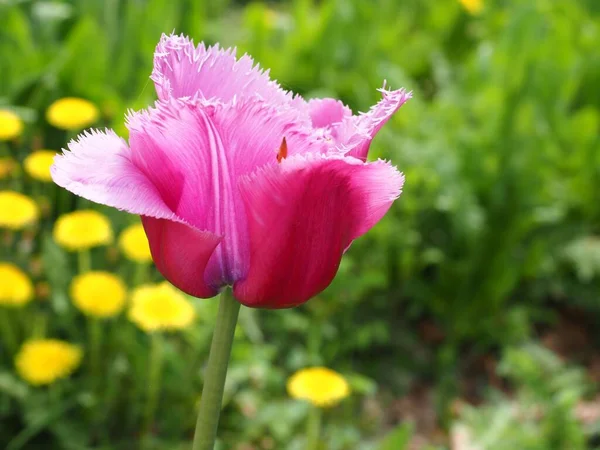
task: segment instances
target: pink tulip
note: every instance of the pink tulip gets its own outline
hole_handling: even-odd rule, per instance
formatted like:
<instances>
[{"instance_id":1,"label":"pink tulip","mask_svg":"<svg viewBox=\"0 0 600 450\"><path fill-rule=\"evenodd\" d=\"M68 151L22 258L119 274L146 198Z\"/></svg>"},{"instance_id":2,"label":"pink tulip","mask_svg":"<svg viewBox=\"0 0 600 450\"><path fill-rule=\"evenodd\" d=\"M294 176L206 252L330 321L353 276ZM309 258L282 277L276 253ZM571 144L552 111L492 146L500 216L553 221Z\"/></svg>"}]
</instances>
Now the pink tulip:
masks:
<instances>
[{"instance_id":1,"label":"pink tulip","mask_svg":"<svg viewBox=\"0 0 600 450\"><path fill-rule=\"evenodd\" d=\"M152 255L158 269L172 284L192 295L203 298L214 297L223 286L232 285L236 299L247 307L282 308L300 305L326 288L335 276L344 251L381 219L401 192L404 177L388 161L365 162L371 140L385 122L411 95L404 90L382 91L384 98L367 113L355 116L341 102L332 99L306 100L285 91L246 55L236 60L235 50L193 45L185 36L162 36L156 50L152 76L159 98L153 108L128 114L129 144L111 130L86 132L68 144L69 150L57 157L51 171L55 183L84 198L140 215L150 243Z\"/></svg>"}]
</instances>

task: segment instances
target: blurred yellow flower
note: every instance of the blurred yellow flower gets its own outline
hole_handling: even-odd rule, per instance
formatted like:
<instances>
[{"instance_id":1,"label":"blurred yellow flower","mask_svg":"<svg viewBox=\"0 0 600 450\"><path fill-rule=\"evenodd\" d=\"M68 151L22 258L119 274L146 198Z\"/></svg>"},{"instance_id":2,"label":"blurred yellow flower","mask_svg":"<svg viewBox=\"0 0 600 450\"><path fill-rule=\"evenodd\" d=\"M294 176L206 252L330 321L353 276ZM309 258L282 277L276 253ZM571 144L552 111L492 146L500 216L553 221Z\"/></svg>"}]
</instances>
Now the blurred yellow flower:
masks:
<instances>
[{"instance_id":1,"label":"blurred yellow flower","mask_svg":"<svg viewBox=\"0 0 600 450\"><path fill-rule=\"evenodd\" d=\"M97 246L109 244L112 240L112 231L111 224L108 218L99 212L92 210L81 210L65 214L59 217L54 225L53 235L56 242L68 250L73 251L85 250Z\"/></svg>"},{"instance_id":2,"label":"blurred yellow flower","mask_svg":"<svg viewBox=\"0 0 600 450\"><path fill-rule=\"evenodd\" d=\"M49 123L58 128L68 130L78 130L91 125L98 120L99 114L99 110L94 104L87 100L73 97L66 97L56 101L49 106L46 112L46 117Z\"/></svg>"},{"instance_id":3,"label":"blurred yellow flower","mask_svg":"<svg viewBox=\"0 0 600 450\"><path fill-rule=\"evenodd\" d=\"M8 263L0 263L0 305L13 307L17 307L25 305L33 298L34 290L32 282L26 274L15 265Z\"/></svg>"},{"instance_id":4,"label":"blurred yellow flower","mask_svg":"<svg viewBox=\"0 0 600 450\"><path fill-rule=\"evenodd\" d=\"M289 378L287 385L287 389L290 396L294 398L307 400L315 406L320 407L334 406L349 395L350 391L348 383L341 375L334 371L324 367L313 367L298 371Z\"/></svg>"},{"instance_id":5,"label":"blurred yellow flower","mask_svg":"<svg viewBox=\"0 0 600 450\"><path fill-rule=\"evenodd\" d=\"M36 386L50 384L61 378L67 377L79 366L82 356L80 348L74 345L60 340L52 339L37 339L25 342L18 353L15 358L15 364L17 371L22 378L29 383Z\"/></svg>"},{"instance_id":6,"label":"blurred yellow flower","mask_svg":"<svg viewBox=\"0 0 600 450\"><path fill-rule=\"evenodd\" d=\"M122 251L127 258L136 262L143 263L152 261L148 240L143 227L142 224L135 224L126 228L120 235L119 244Z\"/></svg>"},{"instance_id":7,"label":"blurred yellow flower","mask_svg":"<svg viewBox=\"0 0 600 450\"><path fill-rule=\"evenodd\" d=\"M75 306L86 315L100 318L104 318L114 316L120 313L124 307L127 293L125 284L121 279L112 273L99 271L92 271L77 276L73 279L70 289L71 298Z\"/></svg>"},{"instance_id":8,"label":"blurred yellow flower","mask_svg":"<svg viewBox=\"0 0 600 450\"><path fill-rule=\"evenodd\" d=\"M9 157L0 158L0 180L4 179L10 176L15 170L18 166L15 160Z\"/></svg>"},{"instance_id":9,"label":"blurred yellow flower","mask_svg":"<svg viewBox=\"0 0 600 450\"><path fill-rule=\"evenodd\" d=\"M51 182L52 180L50 173L50 167L53 163L56 152L49 150L37 150L26 157L23 163L24 168L28 175L37 180L45 182Z\"/></svg>"},{"instance_id":10,"label":"blurred yellow flower","mask_svg":"<svg viewBox=\"0 0 600 450\"><path fill-rule=\"evenodd\" d=\"M475 15L479 14L483 9L484 5L482 0L459 0L462 5L470 14Z\"/></svg>"},{"instance_id":11,"label":"blurred yellow flower","mask_svg":"<svg viewBox=\"0 0 600 450\"><path fill-rule=\"evenodd\" d=\"M145 285L138 288L133 291L131 303L131 307L128 314L129 319L144 331L148 332L164 330L177 330L186 328L194 321L195 313L193 306L180 291L177 290L167 282L163 282L155 285Z\"/></svg>"},{"instance_id":12,"label":"blurred yellow flower","mask_svg":"<svg viewBox=\"0 0 600 450\"><path fill-rule=\"evenodd\" d=\"M37 221L39 214L39 209L36 203L30 198L18 192L12 191L0 191L0 229L2 227L14 230L19 230Z\"/></svg>"},{"instance_id":13,"label":"blurred yellow flower","mask_svg":"<svg viewBox=\"0 0 600 450\"><path fill-rule=\"evenodd\" d=\"M8 110L0 109L0 141L9 140L13 139L21 135L24 127L22 121L19 116L12 112Z\"/></svg>"}]
</instances>

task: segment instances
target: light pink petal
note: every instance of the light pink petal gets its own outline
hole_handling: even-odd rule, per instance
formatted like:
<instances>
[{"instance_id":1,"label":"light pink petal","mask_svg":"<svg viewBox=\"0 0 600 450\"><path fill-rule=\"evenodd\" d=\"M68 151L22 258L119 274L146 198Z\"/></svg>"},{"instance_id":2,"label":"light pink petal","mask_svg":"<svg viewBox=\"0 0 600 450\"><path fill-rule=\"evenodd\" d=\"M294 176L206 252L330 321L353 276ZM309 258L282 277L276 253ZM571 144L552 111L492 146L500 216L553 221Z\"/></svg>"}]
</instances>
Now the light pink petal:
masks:
<instances>
[{"instance_id":1,"label":"light pink petal","mask_svg":"<svg viewBox=\"0 0 600 450\"><path fill-rule=\"evenodd\" d=\"M229 102L235 97L247 97L260 98L272 103L287 103L293 100L293 94L285 91L274 81L270 80L268 71L263 71L248 54L236 59L236 49L223 49L216 45L208 48L202 43L196 47L190 39L182 35L163 35L156 48L154 59L154 67L151 77L155 84L159 99L165 100L171 97L179 98L199 96L206 99L217 99L223 102Z\"/></svg>"},{"instance_id":2,"label":"light pink petal","mask_svg":"<svg viewBox=\"0 0 600 450\"><path fill-rule=\"evenodd\" d=\"M294 157L240 179L240 192L247 210L251 254L249 271L246 278L234 283L234 295L243 305L267 308L282 308L295 306L306 301L326 288L335 276L343 253L352 241L366 232L378 222L401 192L403 177L394 167L383 161L366 164L354 158L308 154Z\"/></svg>"},{"instance_id":3,"label":"light pink petal","mask_svg":"<svg viewBox=\"0 0 600 450\"><path fill-rule=\"evenodd\" d=\"M123 139L119 138L112 130L104 132L93 131L82 134L78 140L69 142L69 150L61 156L57 156L51 170L54 181L59 185L78 195L95 202L118 208L142 216L155 264L167 279L179 288L197 297L210 297L216 294L215 288L206 284L203 276L207 262L221 238L205 231L200 231L185 223L163 199L162 194L149 177L134 164L132 152Z\"/></svg>"},{"instance_id":4,"label":"light pink petal","mask_svg":"<svg viewBox=\"0 0 600 450\"><path fill-rule=\"evenodd\" d=\"M237 181L239 177L252 172L261 166L277 164L277 154L283 138L286 138L289 156L299 153L327 151L323 143L313 139L295 122L297 114L290 108L274 107L255 100L241 100L229 104L213 103L197 99L171 99L144 113L129 117L130 139L134 164L148 177L157 188L165 202L177 215L198 229L205 230L223 238L207 267L207 282L214 286L230 283L246 274L248 261L247 228L243 203L238 193Z\"/></svg>"},{"instance_id":5,"label":"light pink petal","mask_svg":"<svg viewBox=\"0 0 600 450\"><path fill-rule=\"evenodd\" d=\"M212 286L207 282L205 273L208 262L215 249L221 241L220 237L206 231L200 231L181 223L149 217L142 216L142 222L150 244L150 249L157 268L170 282L184 292L199 298L209 298L215 296L218 292L218 286Z\"/></svg>"},{"instance_id":6,"label":"light pink petal","mask_svg":"<svg viewBox=\"0 0 600 450\"><path fill-rule=\"evenodd\" d=\"M332 98L325 98L321 99L311 99L308 103L308 109L313 128L321 128L328 127L340 122L346 118L352 116L352 111L340 101Z\"/></svg>"},{"instance_id":7,"label":"light pink petal","mask_svg":"<svg viewBox=\"0 0 600 450\"><path fill-rule=\"evenodd\" d=\"M52 177L56 184L86 199L133 213L172 220L176 220L174 212L165 204L159 192L149 179L132 163L132 154L126 142L111 130L101 131L94 130L81 134L77 140L72 140L68 145L69 150L65 150L63 155L57 155L51 168Z\"/></svg>"},{"instance_id":8,"label":"light pink petal","mask_svg":"<svg viewBox=\"0 0 600 450\"><path fill-rule=\"evenodd\" d=\"M374 106L366 113L360 114L344 120L336 129L337 141L341 148L347 150L346 156L352 156L364 161L366 160L370 146L372 140L382 127L399 108L411 98L412 94L404 89L392 91L388 91L384 89L380 89L384 98Z\"/></svg>"}]
</instances>

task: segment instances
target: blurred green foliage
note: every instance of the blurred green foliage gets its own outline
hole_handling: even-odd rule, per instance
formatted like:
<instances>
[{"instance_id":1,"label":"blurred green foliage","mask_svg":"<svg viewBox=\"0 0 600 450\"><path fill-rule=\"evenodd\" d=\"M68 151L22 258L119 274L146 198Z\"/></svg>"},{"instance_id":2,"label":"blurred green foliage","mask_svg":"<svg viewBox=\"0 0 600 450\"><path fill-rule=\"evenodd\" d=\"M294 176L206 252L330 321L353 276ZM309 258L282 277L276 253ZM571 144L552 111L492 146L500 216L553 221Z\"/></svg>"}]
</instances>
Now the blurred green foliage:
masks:
<instances>
[{"instance_id":1,"label":"blurred green foliage","mask_svg":"<svg viewBox=\"0 0 600 450\"><path fill-rule=\"evenodd\" d=\"M500 368L501 372L510 380L518 383L520 387L514 399L508 399L500 394L489 407L476 409L471 408L463 415L474 431L474 441L483 448L491 448L501 450L517 448L531 450L562 449L582 450L590 448L587 444L584 429L574 416L573 411L588 389L584 375L581 370L567 366L548 350L535 345L507 348Z\"/></svg>"},{"instance_id":2,"label":"blurred green foliage","mask_svg":"<svg viewBox=\"0 0 600 450\"><path fill-rule=\"evenodd\" d=\"M20 1L0 0L0 105L14 108L27 124L22 139L10 148L22 158L33 148L62 148L71 135L48 126L42 113L52 101L69 95L92 99L102 110L102 123L125 134L124 112L148 106L156 97L149 75L154 47L162 32L181 32L210 43L218 42L254 56L285 87L307 96L337 96L355 110L364 111L380 97L376 90L386 79L388 87L413 89L414 97L385 127L373 144L372 157L390 159L407 175L404 194L383 221L348 251L335 282L320 297L293 311L243 311L230 373L222 429L223 448L301 449L306 407L285 397L285 380L292 371L315 363L335 367L350 378L355 394L351 400L326 416L325 449L371 449L382 434L384 418L372 416L360 401L382 391L400 396L418 379L436 385L440 417L447 420L449 400L459 394L457 382L465 357L508 348L504 361L509 374L548 411L543 420L509 439L515 446L486 448L586 448L583 434L567 413L580 395L580 382L566 375L565 388L543 378L546 371L563 373L548 355L512 348L530 337L535 326L553 320L549 305L568 304L583 308L592 327L599 325L600 251L600 202L600 8L597 0L506 0L487 3L481 16L469 16L455 0L299 0L264 3L150 0ZM104 368L107 392L100 397L92 392L87 377L77 376L58 393L32 389L17 379L7 357L0 368L0 443L10 449L43 448L129 448L137 438L149 343L121 318L111 323ZM197 302L203 326L166 341L165 372L155 433L155 448L173 448L190 437L216 302ZM50 219L44 223L31 254L41 255L46 271L36 277L52 284L51 301L41 309L53 314L48 331L75 340L83 339L66 291L75 270L74 262L52 242ZM58 198L67 209L88 204L26 180L23 190ZM95 251L95 265L127 275L132 268L109 252ZM125 215L107 210L119 230L130 220ZM564 430L571 447L553 441L556 429ZM490 420L499 420L505 405L490 409ZM103 411L90 426L90 410ZM400 443L408 433L403 427L396 437Z\"/></svg>"}]
</instances>

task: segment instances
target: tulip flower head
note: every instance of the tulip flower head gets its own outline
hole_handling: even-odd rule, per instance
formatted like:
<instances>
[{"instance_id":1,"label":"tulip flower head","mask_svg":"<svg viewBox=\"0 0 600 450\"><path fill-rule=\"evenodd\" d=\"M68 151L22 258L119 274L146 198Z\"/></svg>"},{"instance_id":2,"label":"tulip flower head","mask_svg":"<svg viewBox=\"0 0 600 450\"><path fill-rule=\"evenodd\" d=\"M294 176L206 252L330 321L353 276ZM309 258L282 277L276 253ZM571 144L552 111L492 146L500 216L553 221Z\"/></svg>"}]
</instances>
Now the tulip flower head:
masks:
<instances>
[{"instance_id":1,"label":"tulip flower head","mask_svg":"<svg viewBox=\"0 0 600 450\"><path fill-rule=\"evenodd\" d=\"M234 50L194 45L186 36L162 36L155 53L152 76L159 99L153 107L128 115L129 143L110 131L88 131L69 143L69 150L56 158L51 172L55 183L87 199L140 215L156 266L169 281L188 294L205 299L216 295L223 286L232 285L236 300L250 307L281 308L300 305L326 288L334 278L344 252L355 239L363 235L381 219L401 192L403 177L396 168L386 161L365 162L372 138L398 108L411 97L405 90L390 91L382 89L383 99L367 113L355 115L337 99L305 100L282 89L246 55L237 60Z\"/></svg>"}]
</instances>

